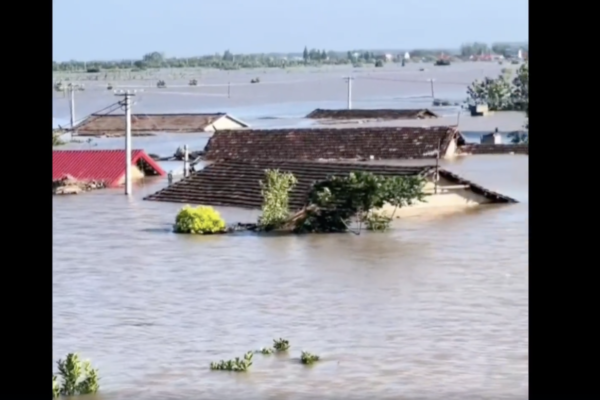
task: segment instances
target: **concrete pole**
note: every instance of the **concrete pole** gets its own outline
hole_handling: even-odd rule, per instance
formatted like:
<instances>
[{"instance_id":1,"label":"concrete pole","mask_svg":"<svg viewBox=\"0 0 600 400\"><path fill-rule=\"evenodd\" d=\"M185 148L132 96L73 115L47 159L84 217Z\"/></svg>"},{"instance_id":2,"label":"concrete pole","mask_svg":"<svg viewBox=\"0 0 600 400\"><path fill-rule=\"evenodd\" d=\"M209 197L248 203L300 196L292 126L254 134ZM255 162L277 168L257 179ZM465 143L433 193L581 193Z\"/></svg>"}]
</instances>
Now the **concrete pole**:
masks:
<instances>
[{"instance_id":1,"label":"concrete pole","mask_svg":"<svg viewBox=\"0 0 600 400\"><path fill-rule=\"evenodd\" d=\"M70 119L71 129L73 129L75 125L75 88L71 86L68 89L70 97Z\"/></svg>"},{"instance_id":2,"label":"concrete pole","mask_svg":"<svg viewBox=\"0 0 600 400\"><path fill-rule=\"evenodd\" d=\"M125 192L126 195L132 195L131 163L132 155L131 124L131 99L129 95L130 94L126 94L125 99L126 129L126 141L125 145L126 161L126 178L125 185L126 183Z\"/></svg>"},{"instance_id":3,"label":"concrete pole","mask_svg":"<svg viewBox=\"0 0 600 400\"><path fill-rule=\"evenodd\" d=\"M123 104L125 111L125 120L126 124L125 135L125 165L126 169L125 176L125 195L132 195L132 180L131 176L132 168L131 162L132 158L132 153L131 114L131 108L132 104L131 97L135 95L135 91L132 92L128 91L121 91L119 92L115 92L116 95L124 98Z\"/></svg>"},{"instance_id":4,"label":"concrete pole","mask_svg":"<svg viewBox=\"0 0 600 400\"><path fill-rule=\"evenodd\" d=\"M188 147L187 143L185 146L184 144L184 162L183 167L184 171L183 172L183 176L184 178L188 176L189 164L188 155L189 157Z\"/></svg>"},{"instance_id":5,"label":"concrete pole","mask_svg":"<svg viewBox=\"0 0 600 400\"><path fill-rule=\"evenodd\" d=\"M346 79L347 83L347 108L349 111L352 107L352 80L355 78L351 77L347 77Z\"/></svg>"}]
</instances>

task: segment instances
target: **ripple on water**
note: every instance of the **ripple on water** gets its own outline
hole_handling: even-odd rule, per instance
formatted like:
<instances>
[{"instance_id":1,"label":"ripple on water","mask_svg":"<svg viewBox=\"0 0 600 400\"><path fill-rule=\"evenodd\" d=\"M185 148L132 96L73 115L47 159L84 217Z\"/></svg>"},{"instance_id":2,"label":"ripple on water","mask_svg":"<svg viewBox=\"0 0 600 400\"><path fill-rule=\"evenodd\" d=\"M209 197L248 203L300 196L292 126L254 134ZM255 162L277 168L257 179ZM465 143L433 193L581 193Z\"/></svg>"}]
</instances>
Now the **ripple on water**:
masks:
<instances>
[{"instance_id":1,"label":"ripple on water","mask_svg":"<svg viewBox=\"0 0 600 400\"><path fill-rule=\"evenodd\" d=\"M180 205L146 202L140 198L164 183L137 187L136 197L130 200L112 190L54 199L53 314L55 360L69 351L78 351L101 369L104 400L160 395L164 399L200 396L256 396L277 399L295 399L317 394L342 395L358 398L363 395L419 397L447 393L446 397L467 399L479 395L525 397L527 392L528 352L528 204L484 208L451 215L401 219L390 232L382 234L255 237L251 235L192 237L172 234L168 230ZM527 201L527 170L522 158L502 157L492 160L496 168L478 168L477 156L447 166L453 171L491 188ZM257 356L249 374L216 373L208 370L209 362L234 357L267 345L277 336L291 340L290 356ZM301 349L321 354L323 362L309 369L297 361ZM254 219L256 212L222 208L223 217L231 221Z\"/></svg>"}]
</instances>

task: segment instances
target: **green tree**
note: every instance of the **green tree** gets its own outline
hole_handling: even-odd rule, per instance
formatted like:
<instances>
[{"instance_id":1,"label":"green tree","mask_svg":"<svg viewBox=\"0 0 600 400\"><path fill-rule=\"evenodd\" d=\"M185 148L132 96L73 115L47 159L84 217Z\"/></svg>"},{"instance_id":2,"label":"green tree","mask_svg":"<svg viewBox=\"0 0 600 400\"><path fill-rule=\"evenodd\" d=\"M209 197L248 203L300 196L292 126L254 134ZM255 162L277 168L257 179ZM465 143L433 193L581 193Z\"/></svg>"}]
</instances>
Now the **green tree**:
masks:
<instances>
[{"instance_id":1,"label":"green tree","mask_svg":"<svg viewBox=\"0 0 600 400\"><path fill-rule=\"evenodd\" d=\"M471 43L466 43L461 45L460 52L461 56L465 57L469 57L473 55L479 55L489 53L490 50L488 45L484 43L476 42Z\"/></svg>"},{"instance_id":2,"label":"green tree","mask_svg":"<svg viewBox=\"0 0 600 400\"><path fill-rule=\"evenodd\" d=\"M303 58L305 62L307 62L309 58L309 53L307 48L306 45L303 51Z\"/></svg>"}]
</instances>

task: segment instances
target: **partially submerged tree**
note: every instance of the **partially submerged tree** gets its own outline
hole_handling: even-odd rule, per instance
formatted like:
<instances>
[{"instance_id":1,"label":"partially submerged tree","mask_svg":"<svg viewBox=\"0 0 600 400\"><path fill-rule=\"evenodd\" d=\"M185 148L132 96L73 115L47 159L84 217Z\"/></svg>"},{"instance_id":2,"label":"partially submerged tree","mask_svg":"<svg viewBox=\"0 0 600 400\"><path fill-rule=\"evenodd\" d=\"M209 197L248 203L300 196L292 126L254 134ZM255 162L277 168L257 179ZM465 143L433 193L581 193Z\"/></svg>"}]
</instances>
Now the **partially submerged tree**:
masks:
<instances>
[{"instance_id":1,"label":"partially submerged tree","mask_svg":"<svg viewBox=\"0 0 600 400\"><path fill-rule=\"evenodd\" d=\"M511 74L504 72L498 78L492 78L486 77L483 81L476 80L466 89L469 96L468 103L473 104L487 104L490 111L526 111L528 107L528 82L529 76L528 63L524 63L519 67L513 80L509 79Z\"/></svg>"},{"instance_id":2,"label":"partially submerged tree","mask_svg":"<svg viewBox=\"0 0 600 400\"><path fill-rule=\"evenodd\" d=\"M309 194L308 205L295 221L294 231L299 233L312 232L345 232L349 230L353 220L358 223L358 235L364 223L376 230L386 230L397 209L404 206L410 205L417 201L424 201L425 195L423 191L425 181L421 176L398 177L388 177L376 175L368 172L356 172L343 176L333 176L324 181L316 183ZM389 217L373 212L387 204L395 208ZM376 224L368 223L374 216L377 220Z\"/></svg>"},{"instance_id":3,"label":"partially submerged tree","mask_svg":"<svg viewBox=\"0 0 600 400\"><path fill-rule=\"evenodd\" d=\"M60 381L56 375L53 375L53 398L57 398L61 395L66 396L71 396L93 394L97 392L99 388L99 383L98 370L93 368L89 361L81 361L76 353L69 353L66 358L57 362Z\"/></svg>"},{"instance_id":4,"label":"partially submerged tree","mask_svg":"<svg viewBox=\"0 0 600 400\"><path fill-rule=\"evenodd\" d=\"M282 226L289 217L290 213L289 208L289 195L291 191L297 183L297 180L293 174L279 171L280 170L265 170L265 181L260 181L261 191L263 197L262 214L258 222L259 228L266 231L276 229Z\"/></svg>"}]
</instances>

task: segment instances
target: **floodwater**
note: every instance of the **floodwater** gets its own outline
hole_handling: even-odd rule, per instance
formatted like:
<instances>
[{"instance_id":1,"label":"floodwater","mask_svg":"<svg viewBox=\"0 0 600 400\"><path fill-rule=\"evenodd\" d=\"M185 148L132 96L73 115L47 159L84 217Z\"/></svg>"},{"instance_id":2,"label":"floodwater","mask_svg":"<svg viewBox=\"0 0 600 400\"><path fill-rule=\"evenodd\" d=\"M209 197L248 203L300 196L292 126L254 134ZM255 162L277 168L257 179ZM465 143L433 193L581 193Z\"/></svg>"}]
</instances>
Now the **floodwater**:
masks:
<instances>
[{"instance_id":1,"label":"floodwater","mask_svg":"<svg viewBox=\"0 0 600 400\"><path fill-rule=\"evenodd\" d=\"M231 398L303 399L310 396L358 398L367 395L383 398L528 398L528 156L472 156L441 164L459 175L519 200L519 205L486 206L447 215L431 215L398 220L389 232L378 233L259 237L249 234L200 237L173 234L170 229L180 205L142 201L143 197L167 185L164 178L149 179L136 186L132 199L115 189L54 198L53 311L53 362L69 352L78 352L101 370L101 391L95 398L106 400L138 398L193 399L214 397ZM289 355L256 356L250 372L243 374L209 371L209 362L233 358L268 345L279 336L291 340ZM134 147L161 154L170 153L177 142L176 134L151 138L134 138ZM253 222L259 213L246 210L218 208L228 222ZM321 355L323 361L308 369L297 360L303 349ZM117 139L99 140L99 147L116 147ZM207 138L193 135L198 144Z\"/></svg>"},{"instance_id":2,"label":"floodwater","mask_svg":"<svg viewBox=\"0 0 600 400\"><path fill-rule=\"evenodd\" d=\"M108 82L112 83L115 89L143 90L136 95L133 112L142 114L163 113L226 112L249 123L254 127L288 127L308 126L310 122L299 119L316 108L347 108L348 87L342 77L351 75L355 78L352 83L352 108L429 108L443 116L448 116L454 125L461 107L432 107L431 78L433 82L433 97L461 103L467 98L466 89L468 84L486 76L497 77L504 68L514 71L519 66L469 62L455 64L445 67L436 67L431 64L408 64L404 68L394 64L381 68L360 68L338 67L314 69L305 68L284 70L247 70L227 72L221 71L202 72L187 70L164 70L158 73L152 71L133 79L118 81L101 76L98 81L87 81L89 73L67 76L73 82L83 82L87 90L76 93L76 121L105 108L118 100L112 91L106 89ZM62 94L54 92L53 113L54 123L67 126L69 122L69 100ZM522 118L515 124L509 124L503 130L522 129ZM159 78L167 82L167 89L158 89L154 86ZM199 79L199 86L190 88L187 84L190 78ZM261 82L257 84L248 83L253 77L260 77ZM470 119L464 115L460 117L461 126ZM123 75L122 79L131 77Z\"/></svg>"}]
</instances>

